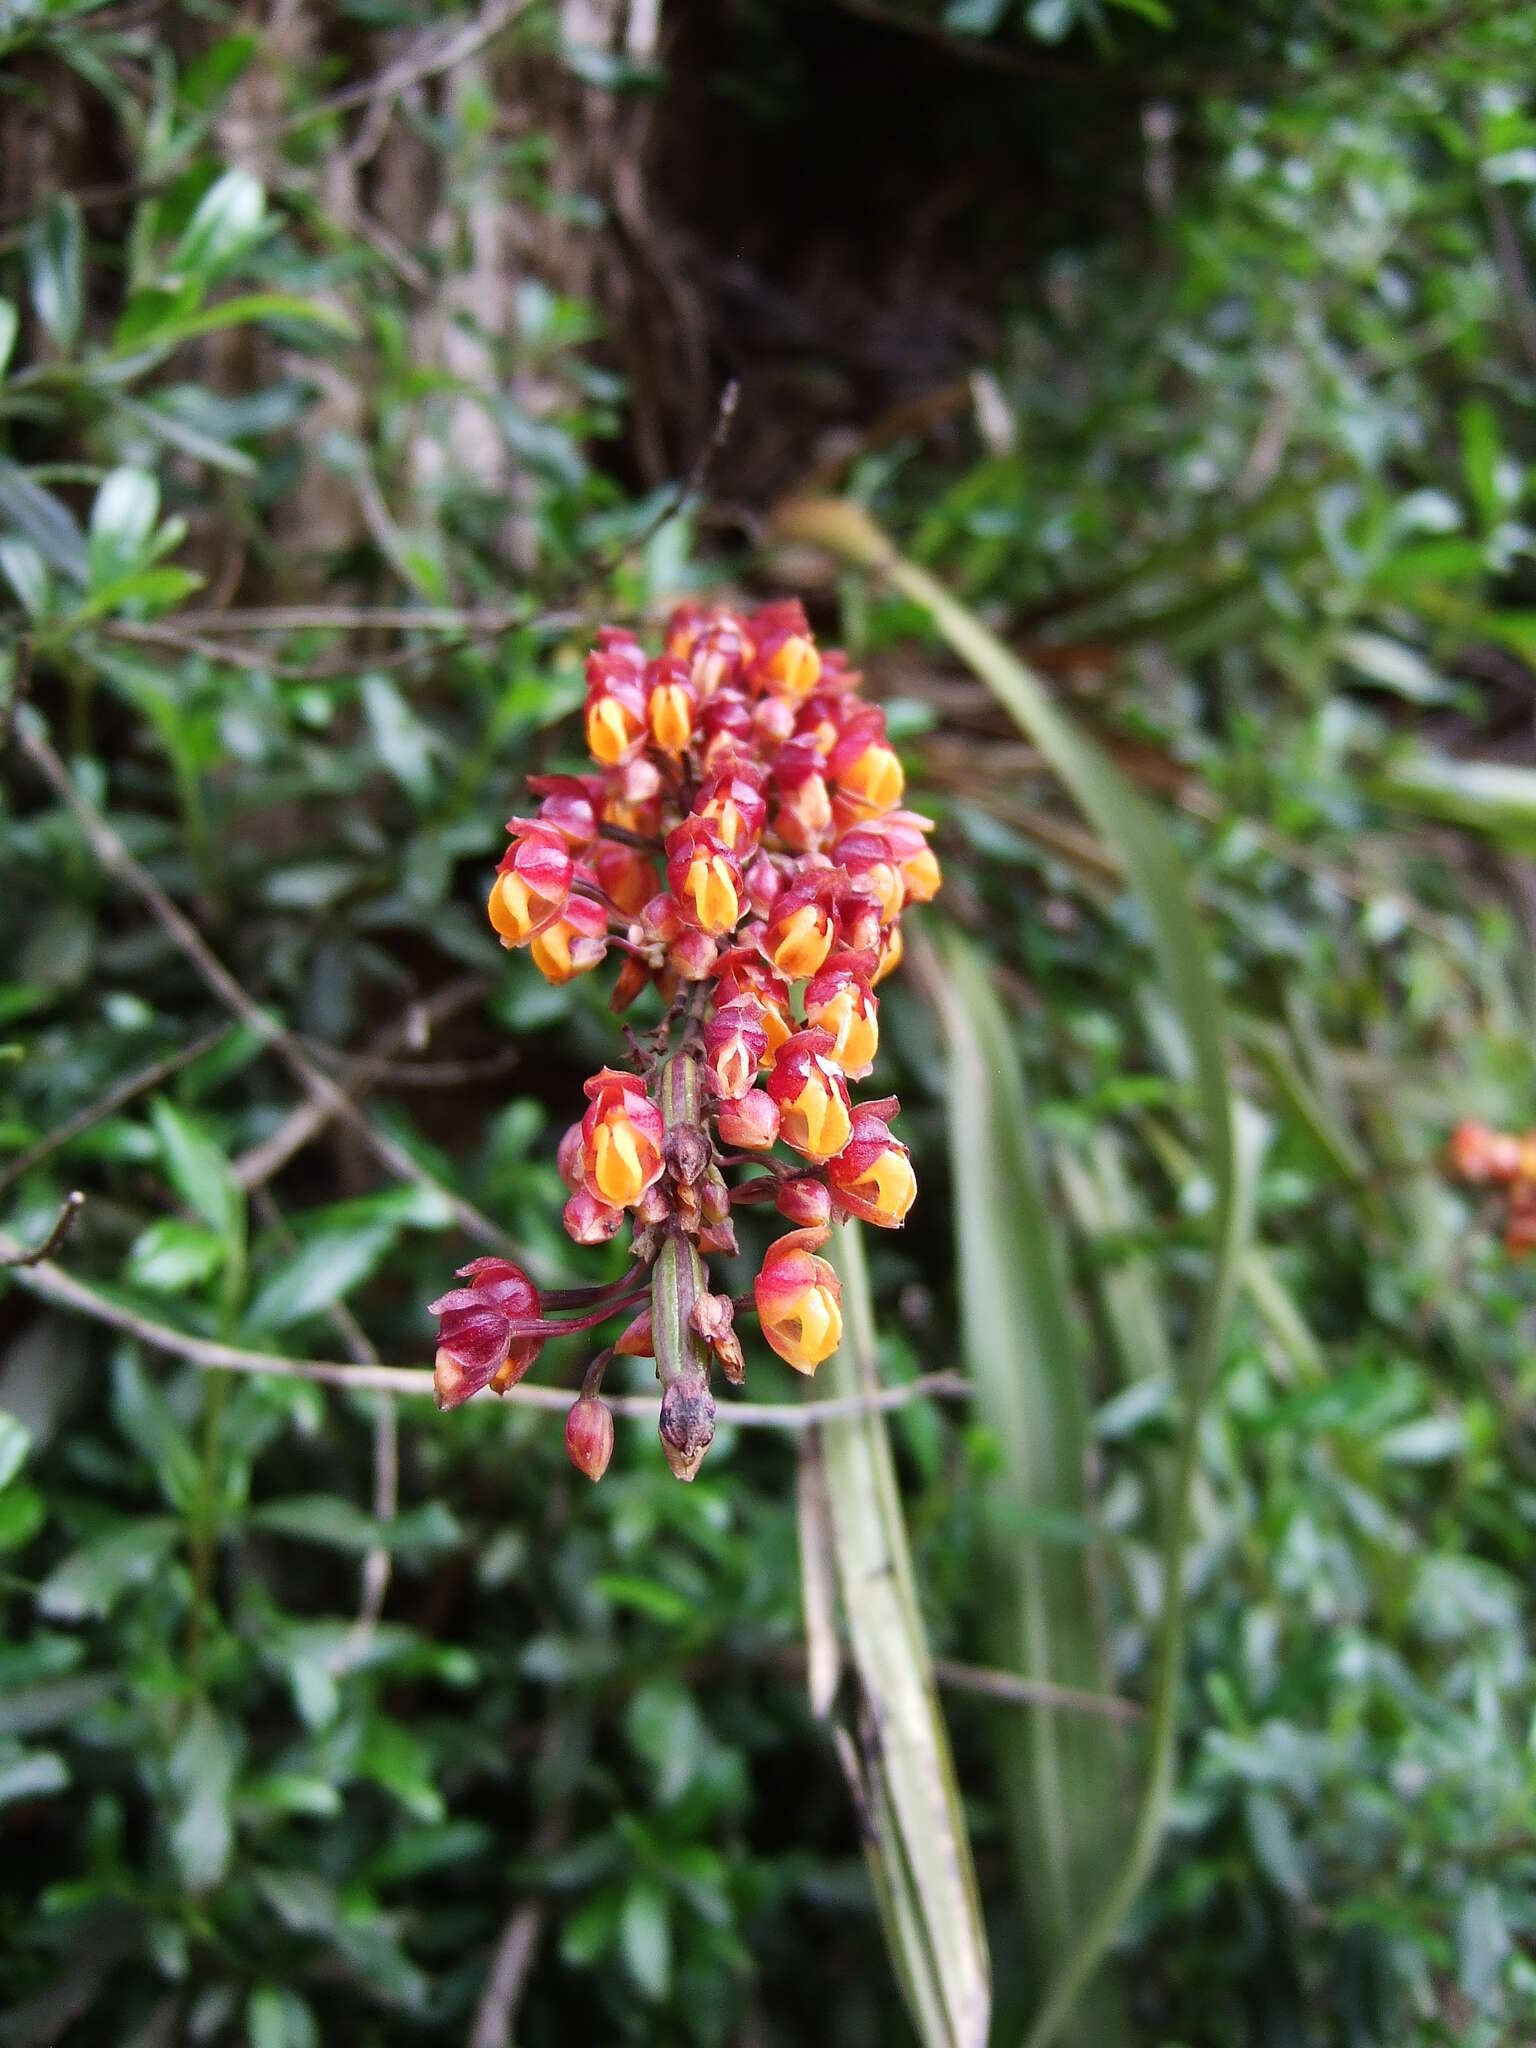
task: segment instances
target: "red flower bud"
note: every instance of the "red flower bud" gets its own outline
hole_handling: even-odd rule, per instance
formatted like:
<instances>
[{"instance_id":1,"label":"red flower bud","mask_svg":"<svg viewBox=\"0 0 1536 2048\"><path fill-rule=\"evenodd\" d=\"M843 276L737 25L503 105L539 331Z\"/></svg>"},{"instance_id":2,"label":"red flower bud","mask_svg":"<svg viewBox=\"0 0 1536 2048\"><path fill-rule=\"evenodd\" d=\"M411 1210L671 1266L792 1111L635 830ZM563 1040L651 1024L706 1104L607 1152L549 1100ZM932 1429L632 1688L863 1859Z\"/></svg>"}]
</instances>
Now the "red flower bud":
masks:
<instances>
[{"instance_id":1,"label":"red flower bud","mask_svg":"<svg viewBox=\"0 0 1536 2048\"><path fill-rule=\"evenodd\" d=\"M594 1482L600 1480L609 1465L614 1445L615 1429L612 1411L599 1398L582 1396L572 1406L568 1414L565 1429L565 1443L568 1457L575 1468Z\"/></svg>"},{"instance_id":2,"label":"red flower bud","mask_svg":"<svg viewBox=\"0 0 1536 2048\"><path fill-rule=\"evenodd\" d=\"M613 1347L615 1355L654 1356L654 1335L651 1309L647 1307L639 1312L625 1328Z\"/></svg>"},{"instance_id":3,"label":"red flower bud","mask_svg":"<svg viewBox=\"0 0 1536 2048\"><path fill-rule=\"evenodd\" d=\"M808 736L792 739L779 750L774 767L774 784L778 799L774 828L787 845L801 851L818 849L832 822L832 807L825 775L826 764L814 740Z\"/></svg>"},{"instance_id":4,"label":"red flower bud","mask_svg":"<svg viewBox=\"0 0 1536 2048\"><path fill-rule=\"evenodd\" d=\"M583 1186L572 1194L564 1206L562 1213L563 1227L574 1242L584 1246L592 1246L608 1242L618 1233L623 1221L623 1209L606 1204Z\"/></svg>"},{"instance_id":5,"label":"red flower bud","mask_svg":"<svg viewBox=\"0 0 1536 2048\"><path fill-rule=\"evenodd\" d=\"M769 918L783 888L783 879L774 861L768 855L759 855L750 865L745 876L750 908L756 917L764 919Z\"/></svg>"},{"instance_id":6,"label":"red flower bud","mask_svg":"<svg viewBox=\"0 0 1536 2048\"><path fill-rule=\"evenodd\" d=\"M821 1180L806 1175L780 1180L775 1191L774 1206L785 1219L802 1227L824 1229L830 1222L832 1203L827 1185Z\"/></svg>"},{"instance_id":7,"label":"red flower bud","mask_svg":"<svg viewBox=\"0 0 1536 2048\"><path fill-rule=\"evenodd\" d=\"M683 981L698 982L708 979L713 972L719 953L718 941L707 933L691 927L683 927L668 946L668 963Z\"/></svg>"},{"instance_id":8,"label":"red flower bud","mask_svg":"<svg viewBox=\"0 0 1536 2048\"><path fill-rule=\"evenodd\" d=\"M528 789L541 797L539 809L540 822L559 832L573 851L581 852L591 845L596 836L602 788L601 777L550 775L529 778Z\"/></svg>"},{"instance_id":9,"label":"red flower bud","mask_svg":"<svg viewBox=\"0 0 1536 2048\"><path fill-rule=\"evenodd\" d=\"M779 1107L763 1089L756 1088L740 1098L724 1100L719 1105L715 1119L718 1135L725 1144L748 1150L765 1150L771 1147L778 1136L781 1121Z\"/></svg>"}]
</instances>

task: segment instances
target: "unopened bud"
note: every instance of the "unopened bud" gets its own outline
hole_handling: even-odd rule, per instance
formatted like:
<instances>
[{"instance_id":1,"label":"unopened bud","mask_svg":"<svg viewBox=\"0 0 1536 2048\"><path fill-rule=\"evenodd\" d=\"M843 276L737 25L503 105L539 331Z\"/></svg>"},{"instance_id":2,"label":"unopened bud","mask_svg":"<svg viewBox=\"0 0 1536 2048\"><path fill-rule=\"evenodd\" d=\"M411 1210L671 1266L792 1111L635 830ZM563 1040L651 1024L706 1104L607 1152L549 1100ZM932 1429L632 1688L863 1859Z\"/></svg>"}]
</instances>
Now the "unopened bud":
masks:
<instances>
[{"instance_id":1,"label":"unopened bud","mask_svg":"<svg viewBox=\"0 0 1536 2048\"><path fill-rule=\"evenodd\" d=\"M612 1411L600 1399L583 1396L573 1404L567 1416L565 1438L567 1454L576 1469L595 1482L601 1479L609 1464L614 1446L615 1428Z\"/></svg>"},{"instance_id":2,"label":"unopened bud","mask_svg":"<svg viewBox=\"0 0 1536 2048\"><path fill-rule=\"evenodd\" d=\"M715 1402L707 1386L699 1380L678 1381L666 1389L661 1406L659 1434L669 1466L677 1478L691 1483L713 1440L715 1423Z\"/></svg>"},{"instance_id":3,"label":"unopened bud","mask_svg":"<svg viewBox=\"0 0 1536 2048\"><path fill-rule=\"evenodd\" d=\"M680 1183L691 1188L701 1177L711 1163L712 1148L705 1132L696 1125L680 1123L667 1132L662 1150L667 1164Z\"/></svg>"},{"instance_id":4,"label":"unopened bud","mask_svg":"<svg viewBox=\"0 0 1536 2048\"><path fill-rule=\"evenodd\" d=\"M647 1357L654 1355L654 1340L652 1310L648 1307L639 1312L625 1328L613 1348L616 1354Z\"/></svg>"},{"instance_id":5,"label":"unopened bud","mask_svg":"<svg viewBox=\"0 0 1536 2048\"><path fill-rule=\"evenodd\" d=\"M775 1193L775 1206L782 1216L799 1226L818 1227L827 1224L831 1213L830 1191L824 1182L810 1176L798 1176L780 1181Z\"/></svg>"}]
</instances>

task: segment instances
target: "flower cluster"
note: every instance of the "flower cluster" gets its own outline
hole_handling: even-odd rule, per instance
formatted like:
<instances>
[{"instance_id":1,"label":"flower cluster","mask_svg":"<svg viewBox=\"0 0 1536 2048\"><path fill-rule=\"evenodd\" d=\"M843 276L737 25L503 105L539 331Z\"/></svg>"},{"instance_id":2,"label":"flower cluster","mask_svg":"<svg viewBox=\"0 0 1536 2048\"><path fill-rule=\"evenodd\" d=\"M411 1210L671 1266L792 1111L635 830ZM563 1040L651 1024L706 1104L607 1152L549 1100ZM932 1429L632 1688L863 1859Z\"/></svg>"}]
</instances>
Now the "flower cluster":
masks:
<instances>
[{"instance_id":1,"label":"flower cluster","mask_svg":"<svg viewBox=\"0 0 1536 2048\"><path fill-rule=\"evenodd\" d=\"M620 1011L654 983L667 1007L656 1033L631 1041L631 1065L604 1068L586 1082L587 1110L559 1145L567 1233L590 1246L632 1227L634 1264L614 1289L539 1298L526 1276L503 1260L479 1260L439 1303L438 1397L448 1407L486 1386L501 1392L525 1372L546 1336L642 1307L617 1343L594 1359L566 1434L573 1463L597 1478L611 1452L612 1421L597 1392L613 1348L654 1355L663 1390L661 1436L674 1471L691 1478L713 1434L712 1364L737 1381L744 1370L735 1310L754 1311L768 1345L792 1368L810 1374L841 1340L840 1283L819 1251L838 1215L892 1228L903 1224L917 1191L908 1150L890 1130L896 1098L854 1102L850 1086L871 1074L879 1042L879 985L901 959L900 913L933 897L941 881L925 818L901 807L905 777L879 708L863 701L844 655L819 649L795 600L743 614L688 605L673 615L657 656L626 630L603 629L586 665L585 736L594 771L530 779L537 815L515 817L488 904L490 921L507 947L527 946L545 978L561 984L621 955L612 1006ZM735 1208L766 1202L794 1227L770 1246L749 1298L711 1293L703 1256L736 1251ZM578 1309L577 1322L551 1321L553 1307ZM726 1170L758 1168L730 1186Z\"/></svg>"},{"instance_id":2,"label":"flower cluster","mask_svg":"<svg viewBox=\"0 0 1536 2048\"><path fill-rule=\"evenodd\" d=\"M1496 1131L1481 1122L1463 1121L1453 1132L1450 1148L1451 1165L1457 1176L1472 1185L1496 1187L1503 1191L1505 1245L1513 1255L1536 1250L1536 1130L1521 1136Z\"/></svg>"}]
</instances>

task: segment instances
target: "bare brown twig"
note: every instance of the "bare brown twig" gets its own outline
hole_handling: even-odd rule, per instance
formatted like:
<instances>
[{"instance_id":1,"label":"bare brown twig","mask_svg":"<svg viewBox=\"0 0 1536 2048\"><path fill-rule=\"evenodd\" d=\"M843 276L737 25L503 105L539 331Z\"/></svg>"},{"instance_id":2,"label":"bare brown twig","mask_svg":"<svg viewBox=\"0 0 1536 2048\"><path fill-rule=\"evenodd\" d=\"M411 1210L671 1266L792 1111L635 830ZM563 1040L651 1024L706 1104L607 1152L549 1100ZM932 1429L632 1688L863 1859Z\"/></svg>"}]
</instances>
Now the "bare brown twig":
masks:
<instances>
[{"instance_id":1,"label":"bare brown twig","mask_svg":"<svg viewBox=\"0 0 1536 2048\"><path fill-rule=\"evenodd\" d=\"M414 1003L379 1036L355 1066L349 1092L352 1100L387 1077L391 1054L427 1043L434 1028L488 992L492 985L486 976L461 977L422 1002ZM268 1182L333 1120L335 1111L327 1104L312 1097L297 1106L274 1132L234 1160L234 1172L247 1192Z\"/></svg>"},{"instance_id":2,"label":"bare brown twig","mask_svg":"<svg viewBox=\"0 0 1536 2048\"><path fill-rule=\"evenodd\" d=\"M83 1193L77 1190L68 1194L60 1206L53 1224L46 1238L34 1248L27 1248L7 1236L0 1240L0 1267L11 1269L35 1268L50 1260L52 1256L65 1242L85 1201Z\"/></svg>"},{"instance_id":3,"label":"bare brown twig","mask_svg":"<svg viewBox=\"0 0 1536 2048\"><path fill-rule=\"evenodd\" d=\"M358 108L397 98L415 85L458 67L467 61L525 12L531 0L491 0L478 16L424 50L411 51L373 76L260 126L272 132L286 133Z\"/></svg>"},{"instance_id":4,"label":"bare brown twig","mask_svg":"<svg viewBox=\"0 0 1536 2048\"><path fill-rule=\"evenodd\" d=\"M14 1271L15 1282L50 1305L104 1323L152 1347L208 1369L308 1380L361 1392L385 1392L430 1399L434 1376L428 1369L304 1359L248 1350L157 1323L44 1260ZM970 1384L955 1373L937 1372L868 1396L824 1402L782 1403L734 1402L720 1410L721 1426L800 1431L854 1415L896 1410L926 1399L968 1399ZM499 1397L511 1405L564 1414L574 1397L570 1389L523 1382ZM604 1395L615 1414L655 1422L660 1402L653 1396ZM0 1261L12 1264L12 1255L28 1249L6 1233L0 1231Z\"/></svg>"},{"instance_id":5,"label":"bare brown twig","mask_svg":"<svg viewBox=\"0 0 1536 2048\"><path fill-rule=\"evenodd\" d=\"M44 1161L140 1095L156 1087L219 1043L231 1028L227 1025L205 1034L184 1047L134 1072L56 1127L0 1169L0 1192L11 1186Z\"/></svg>"}]
</instances>

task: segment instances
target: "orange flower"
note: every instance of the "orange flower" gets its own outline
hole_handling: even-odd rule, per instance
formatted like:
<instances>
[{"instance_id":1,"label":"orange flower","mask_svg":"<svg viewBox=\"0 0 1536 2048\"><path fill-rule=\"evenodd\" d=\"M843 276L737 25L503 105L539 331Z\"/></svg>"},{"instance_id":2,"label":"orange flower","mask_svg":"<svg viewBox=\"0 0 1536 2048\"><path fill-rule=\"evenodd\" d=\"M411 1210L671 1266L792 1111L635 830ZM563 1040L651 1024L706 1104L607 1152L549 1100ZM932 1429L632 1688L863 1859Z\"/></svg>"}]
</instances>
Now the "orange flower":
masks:
<instances>
[{"instance_id":1,"label":"orange flower","mask_svg":"<svg viewBox=\"0 0 1536 2048\"><path fill-rule=\"evenodd\" d=\"M815 1248L826 1241L826 1229L808 1228L788 1233L770 1246L754 1285L754 1296L764 1337L774 1351L796 1370L808 1374L837 1349L842 1333L841 1286L830 1264L815 1255Z\"/></svg>"},{"instance_id":2,"label":"orange flower","mask_svg":"<svg viewBox=\"0 0 1536 2048\"><path fill-rule=\"evenodd\" d=\"M833 921L824 904L804 890L787 890L776 903L766 929L765 944L773 963L790 982L805 979L817 973L830 952L834 935Z\"/></svg>"},{"instance_id":3,"label":"orange flower","mask_svg":"<svg viewBox=\"0 0 1536 2048\"><path fill-rule=\"evenodd\" d=\"M904 1222L916 1196L916 1180L907 1148L890 1135L886 1125L899 1106L896 1097L859 1105L854 1113L850 1138L843 1150L827 1165L827 1176L833 1199L844 1212L879 1227L896 1228Z\"/></svg>"},{"instance_id":4,"label":"orange flower","mask_svg":"<svg viewBox=\"0 0 1536 2048\"><path fill-rule=\"evenodd\" d=\"M660 1110L649 1101L639 1077L606 1067L584 1084L590 1105L582 1120L581 1174L584 1188L600 1202L614 1209L634 1206L663 1173L663 1118Z\"/></svg>"},{"instance_id":5,"label":"orange flower","mask_svg":"<svg viewBox=\"0 0 1536 2048\"><path fill-rule=\"evenodd\" d=\"M706 934L722 935L732 931L741 918L745 884L740 867L713 824L693 817L676 827L666 839L668 877L682 915Z\"/></svg>"},{"instance_id":6,"label":"orange flower","mask_svg":"<svg viewBox=\"0 0 1536 2048\"><path fill-rule=\"evenodd\" d=\"M807 986L804 999L807 1026L827 1032L833 1041L828 1055L850 1079L862 1078L871 1071L879 1043L877 999L873 996L868 979L853 956L834 956Z\"/></svg>"},{"instance_id":7,"label":"orange flower","mask_svg":"<svg viewBox=\"0 0 1536 2048\"><path fill-rule=\"evenodd\" d=\"M829 755L828 766L839 790L867 814L889 812L900 801L906 785L901 762L885 737L884 714L871 706L851 720Z\"/></svg>"},{"instance_id":8,"label":"orange flower","mask_svg":"<svg viewBox=\"0 0 1536 2048\"><path fill-rule=\"evenodd\" d=\"M638 745L646 732L646 705L638 679L623 676L604 679L600 687L589 694L585 717L585 733L588 747L594 759L606 767L618 766Z\"/></svg>"},{"instance_id":9,"label":"orange flower","mask_svg":"<svg viewBox=\"0 0 1536 2048\"><path fill-rule=\"evenodd\" d=\"M572 894L561 917L535 934L529 944L532 960L546 980L560 985L598 966L606 954L607 913L589 897Z\"/></svg>"},{"instance_id":10,"label":"orange flower","mask_svg":"<svg viewBox=\"0 0 1536 2048\"><path fill-rule=\"evenodd\" d=\"M851 1109L846 1080L827 1055L833 1041L826 1032L809 1030L794 1034L780 1050L765 1087L780 1111L780 1136L792 1148L817 1161L831 1159L847 1144L851 1129Z\"/></svg>"},{"instance_id":11,"label":"orange flower","mask_svg":"<svg viewBox=\"0 0 1536 2048\"><path fill-rule=\"evenodd\" d=\"M489 919L505 945L521 946L557 919L569 896L576 868L565 840L559 832L544 822L514 819L509 822L515 840L502 859L487 904Z\"/></svg>"},{"instance_id":12,"label":"orange flower","mask_svg":"<svg viewBox=\"0 0 1536 2048\"><path fill-rule=\"evenodd\" d=\"M693 686L683 663L664 658L647 668L647 720L652 739L665 755L675 759L686 751L693 736L696 705Z\"/></svg>"}]
</instances>

